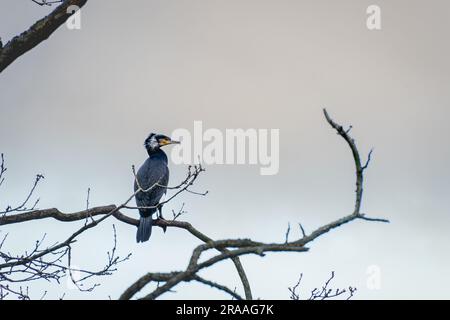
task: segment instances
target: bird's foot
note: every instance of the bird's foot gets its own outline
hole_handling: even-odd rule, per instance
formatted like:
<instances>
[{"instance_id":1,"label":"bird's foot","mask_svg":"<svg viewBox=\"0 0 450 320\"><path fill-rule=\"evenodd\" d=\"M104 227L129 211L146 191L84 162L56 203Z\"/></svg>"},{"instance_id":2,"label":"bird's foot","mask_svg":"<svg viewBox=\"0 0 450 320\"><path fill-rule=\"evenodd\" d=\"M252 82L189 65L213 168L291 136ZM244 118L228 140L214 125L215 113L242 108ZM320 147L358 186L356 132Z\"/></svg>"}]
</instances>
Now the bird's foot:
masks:
<instances>
[{"instance_id":1,"label":"bird's foot","mask_svg":"<svg viewBox=\"0 0 450 320\"><path fill-rule=\"evenodd\" d=\"M165 220L161 215L157 217L157 220L159 220L163 222L162 228L164 233L166 233L167 227L168 226L164 223L168 220Z\"/></svg>"}]
</instances>

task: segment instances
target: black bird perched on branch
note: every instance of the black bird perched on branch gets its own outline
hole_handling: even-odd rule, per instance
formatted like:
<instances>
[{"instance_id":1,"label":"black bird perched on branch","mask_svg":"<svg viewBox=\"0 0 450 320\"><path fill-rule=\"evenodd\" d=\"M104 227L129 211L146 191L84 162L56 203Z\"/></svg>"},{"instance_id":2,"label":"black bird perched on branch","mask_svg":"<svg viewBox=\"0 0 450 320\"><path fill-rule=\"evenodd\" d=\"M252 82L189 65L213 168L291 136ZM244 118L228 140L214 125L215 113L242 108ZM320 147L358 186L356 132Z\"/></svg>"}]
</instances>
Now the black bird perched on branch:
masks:
<instances>
[{"instance_id":1,"label":"black bird perched on branch","mask_svg":"<svg viewBox=\"0 0 450 320\"><path fill-rule=\"evenodd\" d=\"M149 156L139 169L136 175L137 181L135 179L134 188L135 192L140 188L145 191L140 191L135 195L137 207L146 207L144 208L139 208L140 220L137 232L136 239L137 243L146 241L150 238L152 227L152 216L158 209L160 218L162 219L162 205L159 205L160 200L167 190L167 185L169 180L168 157L160 147L180 142L174 141L164 135L151 133L144 142L145 147Z\"/></svg>"}]
</instances>

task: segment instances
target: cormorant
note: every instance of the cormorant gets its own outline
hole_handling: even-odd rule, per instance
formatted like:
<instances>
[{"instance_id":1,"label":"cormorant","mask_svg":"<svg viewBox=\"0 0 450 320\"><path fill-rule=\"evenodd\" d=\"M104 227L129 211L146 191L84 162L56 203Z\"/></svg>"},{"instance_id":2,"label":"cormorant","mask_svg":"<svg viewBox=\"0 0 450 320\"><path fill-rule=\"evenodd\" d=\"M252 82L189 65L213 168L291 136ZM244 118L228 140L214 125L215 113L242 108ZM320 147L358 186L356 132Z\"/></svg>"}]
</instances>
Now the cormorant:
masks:
<instances>
[{"instance_id":1,"label":"cormorant","mask_svg":"<svg viewBox=\"0 0 450 320\"><path fill-rule=\"evenodd\" d=\"M145 140L144 145L149 156L139 169L136 175L138 181L141 188L145 190L153 186L153 188L147 192L139 192L135 195L137 207L154 207L152 208L143 208L139 209L140 219L136 237L136 242L145 242L150 238L152 226L152 216L158 209L160 218L162 219L162 213L161 206L158 205L160 200L167 190L167 186L169 179L168 161L167 156L161 147L169 144L180 143L164 135L151 133ZM134 183L134 190L137 191L139 187L136 181Z\"/></svg>"}]
</instances>

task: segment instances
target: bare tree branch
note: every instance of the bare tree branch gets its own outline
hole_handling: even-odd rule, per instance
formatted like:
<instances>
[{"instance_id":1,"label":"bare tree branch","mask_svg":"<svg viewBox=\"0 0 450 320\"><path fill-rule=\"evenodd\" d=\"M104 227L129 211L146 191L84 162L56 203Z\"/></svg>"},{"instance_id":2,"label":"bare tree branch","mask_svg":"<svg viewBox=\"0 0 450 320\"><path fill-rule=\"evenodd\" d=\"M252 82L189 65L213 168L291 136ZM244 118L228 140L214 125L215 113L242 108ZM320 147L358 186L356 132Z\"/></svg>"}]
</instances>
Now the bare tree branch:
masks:
<instances>
[{"instance_id":1,"label":"bare tree branch","mask_svg":"<svg viewBox=\"0 0 450 320\"><path fill-rule=\"evenodd\" d=\"M60 3L64 1L62 0L43 0L39 1L37 0L33 0L31 1L41 6L51 6L53 4Z\"/></svg>"},{"instance_id":2,"label":"bare tree branch","mask_svg":"<svg viewBox=\"0 0 450 320\"><path fill-rule=\"evenodd\" d=\"M34 210L39 201L39 198L36 200L31 208L27 208L26 206L33 194L35 190L41 179L44 179L44 176L40 174L39 173L36 177L32 187L25 199L22 203L15 207L10 207L12 206L8 205L5 211L0 211L0 215L5 215L9 212L18 212L25 211Z\"/></svg>"},{"instance_id":3,"label":"bare tree branch","mask_svg":"<svg viewBox=\"0 0 450 320\"><path fill-rule=\"evenodd\" d=\"M3 178L4 173L8 170L7 169L5 166L4 155L5 154L1 153L0 158L1 158L0 169L0 186L2 185L4 181L4 176Z\"/></svg>"},{"instance_id":4,"label":"bare tree branch","mask_svg":"<svg viewBox=\"0 0 450 320\"><path fill-rule=\"evenodd\" d=\"M329 115L325 108L323 112L327 121L347 143L350 148L352 152L356 170L356 195L355 206L353 214L357 215L359 214L362 200L363 190L363 172L364 170L361 165L361 159L357 148L354 140L343 127L332 120Z\"/></svg>"},{"instance_id":5,"label":"bare tree branch","mask_svg":"<svg viewBox=\"0 0 450 320\"><path fill-rule=\"evenodd\" d=\"M354 295L357 290L357 288L350 286L348 288L340 289L341 288L334 289L330 288L331 281L335 278L335 274L333 270L330 277L321 288L322 289L315 288L311 291L309 296L307 300L325 300L343 296L345 294L347 294L346 300L350 300ZM300 289L301 282L303 278L303 274L300 274L299 280L293 287L289 287L288 289L290 293L290 300L301 300Z\"/></svg>"},{"instance_id":6,"label":"bare tree branch","mask_svg":"<svg viewBox=\"0 0 450 320\"><path fill-rule=\"evenodd\" d=\"M49 38L51 34L57 30L60 26L66 22L68 18L75 13L68 9L73 6L80 8L84 6L87 2L87 0L65 0L48 15L35 23L27 30L12 39L2 47L0 45L0 73L19 57L32 49L42 42ZM45 4L58 3L54 1L33 1L41 5Z\"/></svg>"},{"instance_id":7,"label":"bare tree branch","mask_svg":"<svg viewBox=\"0 0 450 320\"><path fill-rule=\"evenodd\" d=\"M22 213L0 217L0 225L14 224L27 221L51 218L64 222L75 221L91 218L98 216L111 215L121 221L131 225L138 226L139 220L126 216L119 209L131 208L133 209L141 207L132 207L125 204L118 207L114 205L105 206L90 208L82 211L71 213L63 213L55 208L40 210L34 210L26 213ZM212 239L197 230L189 223L176 220L183 211L183 206L178 215L175 215L175 220L169 220L157 219L153 221L153 225L161 227L164 231L168 227L172 227L184 229L205 243L212 241ZM189 166L186 178L179 184L173 187L168 187L169 190L177 190L173 195L159 205L167 203L183 192L188 191L198 177L205 170L200 166ZM248 279L244 269L238 257L231 257L242 283L246 299L252 299L251 291ZM142 190L138 182L139 191L147 192L150 190ZM227 249L219 249L223 252L227 252ZM206 192L202 193L196 193L202 195L206 195ZM153 188L159 184L149 187L149 189ZM134 170L133 173L136 178Z\"/></svg>"},{"instance_id":8,"label":"bare tree branch","mask_svg":"<svg viewBox=\"0 0 450 320\"><path fill-rule=\"evenodd\" d=\"M370 160L371 153L370 152L366 165L362 167L359 153L354 140L349 134L350 130L344 130L343 127L332 120L324 108L324 114L327 121L348 144L352 152L356 170L356 191L355 206L353 212L349 215L318 228L309 235L305 235L305 231L301 225L300 226L303 236L298 240L292 242L288 242L289 228L285 236L285 243L279 244L266 244L246 239L212 241L199 246L193 251L187 268L183 271L176 272L170 275L166 273L167 279L162 286L158 286L154 291L147 295L142 299L154 299L167 292L181 282L187 282L191 281L197 272L214 264L229 258L249 254L257 254L263 257L265 252L272 252L276 251L289 252L303 252L309 250L304 246L331 230L356 219L362 219L372 221L388 222L387 220L375 218L366 218L360 211L362 201L363 189L363 173ZM130 299L148 283L155 280L155 274L149 273L125 291L120 299ZM229 250L200 263L199 261L200 255L205 251L212 248ZM319 292L313 294L318 297L323 293ZM328 297L332 293L327 293ZM330 279L325 285L329 284Z\"/></svg>"},{"instance_id":9,"label":"bare tree branch","mask_svg":"<svg viewBox=\"0 0 450 320\"><path fill-rule=\"evenodd\" d=\"M290 229L289 224L285 236L284 243L264 243L246 239L213 240L187 222L176 220L184 211L182 206L178 213L173 212L173 220L157 219L153 221L154 225L163 228L177 228L185 230L203 242L193 250L188 264L185 270L165 273L148 273L140 278L125 290L119 299L131 299L149 283L157 283L158 287L141 299L155 299L168 292L172 292L177 285L183 282L196 281L227 293L236 299L243 299L241 296L227 287L199 276L199 272L229 258L234 264L244 288L245 299L252 299L252 294L247 276L239 258L243 255L255 254L261 256L269 252L304 252L309 250L306 245L328 232L356 219L381 222L388 222L388 220L379 218L370 218L360 212L361 208L363 192L363 174L371 159L372 150L369 154L366 163L362 166L360 156L354 140L349 134L350 130L346 130L331 119L325 109L324 114L327 121L347 143L351 150L355 164L356 180L356 190L355 205L352 213L322 226L307 234L300 223L301 236L296 240L289 241ZM138 190L119 206L113 205L89 208L89 190L86 205L86 210L70 213L63 213L56 208L39 210L31 210L23 209L19 206L3 214L0 218L0 225L5 225L40 219L51 218L66 222L91 218L92 222L86 224L63 242L54 245L43 250L37 248L26 256L6 261L0 265L0 269L24 266L30 270L35 267L32 262L45 256L52 254L56 256L54 265L60 264L61 257L68 254L70 267L71 245L78 236L87 230L94 227L112 215L120 221L138 227L139 221L122 213L121 210L129 208L133 209L140 208L127 205L137 192L147 192L159 185L157 183L145 190L141 188L137 180ZM174 191L167 201L161 202L158 206L170 201L183 192L191 192L195 194L205 195L206 193L193 192L189 189L200 174L204 169L200 166L189 167L187 176L179 185L167 188ZM336 296L342 294L340 290L330 292L328 286L334 275L334 273L321 290L317 289L311 293L312 297L318 298ZM201 259L204 252L216 249L218 253L206 259ZM86 272L86 278L96 274ZM97 216L102 216L97 221L93 218ZM349 292L353 295L354 290L349 288ZM136 180L136 175L133 167L133 173ZM0 179L4 171L0 171ZM108 261L118 261L111 258ZM103 272L109 272L107 267ZM21 294L16 289L14 292Z\"/></svg>"},{"instance_id":10,"label":"bare tree branch","mask_svg":"<svg viewBox=\"0 0 450 320\"><path fill-rule=\"evenodd\" d=\"M243 300L243 298L234 291L225 286L219 284L215 282L207 280L197 275L195 275L193 276L193 280L194 280L209 286L225 292L232 296L234 299L239 300Z\"/></svg>"}]
</instances>

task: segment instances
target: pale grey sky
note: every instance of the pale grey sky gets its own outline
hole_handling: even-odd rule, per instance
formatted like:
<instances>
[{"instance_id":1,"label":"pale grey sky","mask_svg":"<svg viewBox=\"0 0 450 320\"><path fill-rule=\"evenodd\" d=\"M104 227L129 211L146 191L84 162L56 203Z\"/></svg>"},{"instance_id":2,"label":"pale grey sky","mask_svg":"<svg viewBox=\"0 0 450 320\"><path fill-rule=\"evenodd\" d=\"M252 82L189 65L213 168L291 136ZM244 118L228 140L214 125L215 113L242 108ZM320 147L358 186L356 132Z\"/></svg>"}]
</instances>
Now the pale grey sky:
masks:
<instances>
[{"instance_id":1,"label":"pale grey sky","mask_svg":"<svg viewBox=\"0 0 450 320\"><path fill-rule=\"evenodd\" d=\"M264 258L243 257L256 298L288 299L287 287L295 284L300 273L304 273L304 292L323 283L333 269L336 273L336 285L358 287L357 298L449 298L449 229L450 153L448 148L450 84L448 1L385 1L191 0L133 0L124 5L123 1L90 1L82 10L82 30L60 29L45 42L13 63L0 76L0 152L5 153L8 164L7 184L1 187L0 206L22 199L37 172L46 175L38 190L41 208L57 207L65 212L84 208L87 187L91 188L91 205L120 204L132 192L131 164L141 165L146 156L142 141L150 131L168 134L178 128L192 129L195 119L212 128L280 128L280 173L274 176L260 176L258 166L209 166L195 188L211 191L207 197L183 196L169 205L166 212L186 202L187 220L215 239L245 237L266 241L282 241L288 224L302 223L307 231L349 213L353 207L354 175L350 150L323 120L321 109L325 106L336 121L354 126L352 133L364 155L374 146L374 158L367 173L363 209L367 214L391 219L390 225L356 221L313 242L309 254L270 254ZM134 256L90 295L59 285L36 284L35 292L52 287L48 297L57 297L67 290L67 298L117 298L130 283L149 271L170 271L184 268L196 242L182 230L155 230L149 243L135 244L135 228L112 220L81 237L74 259L78 267L102 266L111 243L113 222L117 227L120 253L132 252ZM78 225L48 220L0 228L1 232L10 232L8 248L11 252L28 248L45 232L50 243L69 235ZM50 10L27 1L0 1L0 35L4 44ZM181 286L163 298L228 298L222 293L198 285ZM233 265L224 262L203 275L241 290ZM366 8L375 3L382 9L382 31L369 31L366 27ZM366 270L373 264L381 269L381 290L368 290ZM170 164L172 183L184 177L185 166Z\"/></svg>"}]
</instances>

